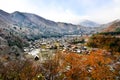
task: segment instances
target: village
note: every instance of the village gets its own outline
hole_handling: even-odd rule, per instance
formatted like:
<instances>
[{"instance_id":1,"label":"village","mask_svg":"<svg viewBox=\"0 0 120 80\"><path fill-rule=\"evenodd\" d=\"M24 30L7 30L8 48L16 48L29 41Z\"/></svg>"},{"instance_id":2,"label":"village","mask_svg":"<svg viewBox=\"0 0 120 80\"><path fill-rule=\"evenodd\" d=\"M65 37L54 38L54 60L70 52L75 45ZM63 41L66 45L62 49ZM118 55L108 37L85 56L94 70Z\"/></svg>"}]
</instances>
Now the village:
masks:
<instances>
[{"instance_id":1,"label":"village","mask_svg":"<svg viewBox=\"0 0 120 80\"><path fill-rule=\"evenodd\" d=\"M90 50L87 46L86 48L86 43L88 39L87 37L82 37L79 35L69 35L65 36L61 38L45 38L47 39L43 38L39 39L40 40L36 40L33 42L29 42L30 46L28 47L24 47L24 53L29 54L26 56L28 57L28 55L29 55L30 59L32 56L32 58L36 58L36 57L40 59L42 61L47 60L45 59L50 59L54 54L55 56L55 52L58 51L67 51L76 53L81 54L89 54Z\"/></svg>"}]
</instances>

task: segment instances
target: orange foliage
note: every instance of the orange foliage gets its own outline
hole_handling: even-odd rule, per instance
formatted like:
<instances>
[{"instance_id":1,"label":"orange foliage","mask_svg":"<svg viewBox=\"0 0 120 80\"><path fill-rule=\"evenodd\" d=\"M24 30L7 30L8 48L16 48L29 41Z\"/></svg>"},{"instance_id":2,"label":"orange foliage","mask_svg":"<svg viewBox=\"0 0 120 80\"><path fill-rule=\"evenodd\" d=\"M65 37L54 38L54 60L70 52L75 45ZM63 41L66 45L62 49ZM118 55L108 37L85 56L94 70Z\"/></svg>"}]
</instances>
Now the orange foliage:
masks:
<instances>
[{"instance_id":1,"label":"orange foliage","mask_svg":"<svg viewBox=\"0 0 120 80\"><path fill-rule=\"evenodd\" d=\"M103 54L102 50L98 50L96 51L91 51L90 54L79 54L68 52L57 52L55 56L51 59L41 63L42 62L36 62L31 60L21 61L10 61L5 63L0 63L0 80L1 78L4 80L33 80L31 79L38 80L115 80L118 75L119 78L120 74L119 75L120 68L120 64L116 61L120 58L118 57L112 58ZM114 70L111 70L111 65L113 66ZM114 62L113 60L114 59Z\"/></svg>"},{"instance_id":2,"label":"orange foliage","mask_svg":"<svg viewBox=\"0 0 120 80\"><path fill-rule=\"evenodd\" d=\"M102 55L101 56L101 51L97 50L99 51L93 52L91 52L90 55L81 55L74 53L68 53L63 56L65 58L63 59L62 60L59 71L60 72L65 75L64 78L66 78L68 80L86 80L90 79L97 80L104 80L102 79L108 80L106 79L110 80L114 80L115 76L115 72L111 71L109 65L111 63L111 59Z\"/></svg>"},{"instance_id":3,"label":"orange foliage","mask_svg":"<svg viewBox=\"0 0 120 80\"><path fill-rule=\"evenodd\" d=\"M91 37L88 42L87 45L91 47L98 48L106 49L106 50L114 52L120 52L120 46L119 48L120 44L120 38L115 37L111 36L99 35L95 35Z\"/></svg>"}]
</instances>

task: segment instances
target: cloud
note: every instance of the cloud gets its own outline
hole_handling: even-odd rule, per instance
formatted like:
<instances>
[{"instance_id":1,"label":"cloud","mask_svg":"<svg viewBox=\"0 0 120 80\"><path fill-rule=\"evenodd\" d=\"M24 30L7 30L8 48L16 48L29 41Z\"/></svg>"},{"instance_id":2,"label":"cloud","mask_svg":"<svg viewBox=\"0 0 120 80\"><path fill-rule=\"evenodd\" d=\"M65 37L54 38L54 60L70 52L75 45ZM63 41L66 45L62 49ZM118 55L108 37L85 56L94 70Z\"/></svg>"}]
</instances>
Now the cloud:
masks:
<instances>
[{"instance_id":1,"label":"cloud","mask_svg":"<svg viewBox=\"0 0 120 80\"><path fill-rule=\"evenodd\" d=\"M116 19L120 19L120 7L119 3L120 5L120 0L112 0L111 4L107 5L108 6L103 6L103 7L99 9L97 8L93 11L90 12L89 10L89 14L90 18L91 19L95 21L97 21L101 23L106 23L112 21Z\"/></svg>"},{"instance_id":2,"label":"cloud","mask_svg":"<svg viewBox=\"0 0 120 80\"><path fill-rule=\"evenodd\" d=\"M97 0L78 0L76 1L80 3L78 4L81 4L85 6L93 5L96 1Z\"/></svg>"},{"instance_id":3,"label":"cloud","mask_svg":"<svg viewBox=\"0 0 120 80\"><path fill-rule=\"evenodd\" d=\"M113 0L113 2L118 3L120 3L120 0Z\"/></svg>"},{"instance_id":4,"label":"cloud","mask_svg":"<svg viewBox=\"0 0 120 80\"><path fill-rule=\"evenodd\" d=\"M34 13L39 15L47 19L49 19L58 22L64 22L75 23L75 24L80 22L80 20L85 19L87 19L101 23L105 23L119 18L120 20L120 0L108 0L110 1L104 0L60 0L62 1L54 0L36 0L32 1L28 0L0 0L0 8L8 12L18 11L25 12Z\"/></svg>"},{"instance_id":5,"label":"cloud","mask_svg":"<svg viewBox=\"0 0 120 80\"><path fill-rule=\"evenodd\" d=\"M77 23L82 19L84 19L88 17L89 16L81 16L77 15L68 9L65 10L61 8L56 8L58 9L51 9L48 11L46 11L40 12L40 15L48 19L53 20L57 22L63 22L72 23L76 24Z\"/></svg>"},{"instance_id":6,"label":"cloud","mask_svg":"<svg viewBox=\"0 0 120 80\"><path fill-rule=\"evenodd\" d=\"M83 11L80 10L82 9L77 10L80 12L85 12L86 13L82 15L78 14L75 13L74 10L69 9L69 8L67 9L61 6L56 5L52 6L48 11L50 12L47 12L47 10L42 12L41 13L40 15L48 19L56 21L66 22L75 23L75 24L80 22L82 19L86 19L98 22L99 23L106 23L112 21L116 19L120 19L120 0L110 0L109 2L104 0L76 0L76 2L78 2L81 6L81 3L84 7L85 8L81 10ZM77 4L76 6L78 6ZM81 7L80 5L79 7Z\"/></svg>"},{"instance_id":7,"label":"cloud","mask_svg":"<svg viewBox=\"0 0 120 80\"><path fill-rule=\"evenodd\" d=\"M0 0L0 8L8 12L19 11L28 12L32 11L36 11L37 7L38 6L34 6L28 3L30 2L27 0Z\"/></svg>"}]
</instances>

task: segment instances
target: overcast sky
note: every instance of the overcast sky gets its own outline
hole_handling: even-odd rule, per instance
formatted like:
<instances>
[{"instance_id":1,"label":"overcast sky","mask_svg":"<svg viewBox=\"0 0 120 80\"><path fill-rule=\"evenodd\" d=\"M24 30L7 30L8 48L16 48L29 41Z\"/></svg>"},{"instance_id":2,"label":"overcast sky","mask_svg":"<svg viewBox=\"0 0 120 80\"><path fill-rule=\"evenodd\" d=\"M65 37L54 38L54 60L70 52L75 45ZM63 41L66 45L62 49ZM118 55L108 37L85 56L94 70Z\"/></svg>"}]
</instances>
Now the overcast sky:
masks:
<instances>
[{"instance_id":1,"label":"overcast sky","mask_svg":"<svg viewBox=\"0 0 120 80\"><path fill-rule=\"evenodd\" d=\"M27 12L32 13L38 14L40 16L44 17L44 18L52 20L58 22L58 21L61 22L75 23L79 23L79 21L86 19L94 21L101 23L106 23L110 21L112 21L116 19L120 19L120 0L0 0L0 9L1 9L10 13L14 12L15 11Z\"/></svg>"}]
</instances>

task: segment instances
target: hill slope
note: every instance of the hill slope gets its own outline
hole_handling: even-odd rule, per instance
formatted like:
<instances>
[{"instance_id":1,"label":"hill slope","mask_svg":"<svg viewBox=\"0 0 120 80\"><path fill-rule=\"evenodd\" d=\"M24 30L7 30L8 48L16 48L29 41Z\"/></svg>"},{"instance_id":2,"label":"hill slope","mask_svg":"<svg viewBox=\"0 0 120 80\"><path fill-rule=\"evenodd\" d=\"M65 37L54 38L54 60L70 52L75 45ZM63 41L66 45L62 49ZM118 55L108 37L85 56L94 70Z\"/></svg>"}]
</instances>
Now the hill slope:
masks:
<instances>
[{"instance_id":1,"label":"hill slope","mask_svg":"<svg viewBox=\"0 0 120 80\"><path fill-rule=\"evenodd\" d=\"M103 28L103 32L120 32L120 20L116 20L112 22L107 24L105 28L104 30Z\"/></svg>"},{"instance_id":2,"label":"hill slope","mask_svg":"<svg viewBox=\"0 0 120 80\"><path fill-rule=\"evenodd\" d=\"M51 21L41 17L35 14L29 13L18 12L18 11L11 13L11 14L4 11L0 10L0 21L2 18L2 20L1 25L3 26L2 24L5 23L8 25L11 25L9 26L14 28L14 32L15 31L22 36L23 36L29 39L35 38L46 37L58 37L68 34L90 34L93 30L93 29L81 26L82 25L75 25L68 23L64 23Z\"/></svg>"}]
</instances>

